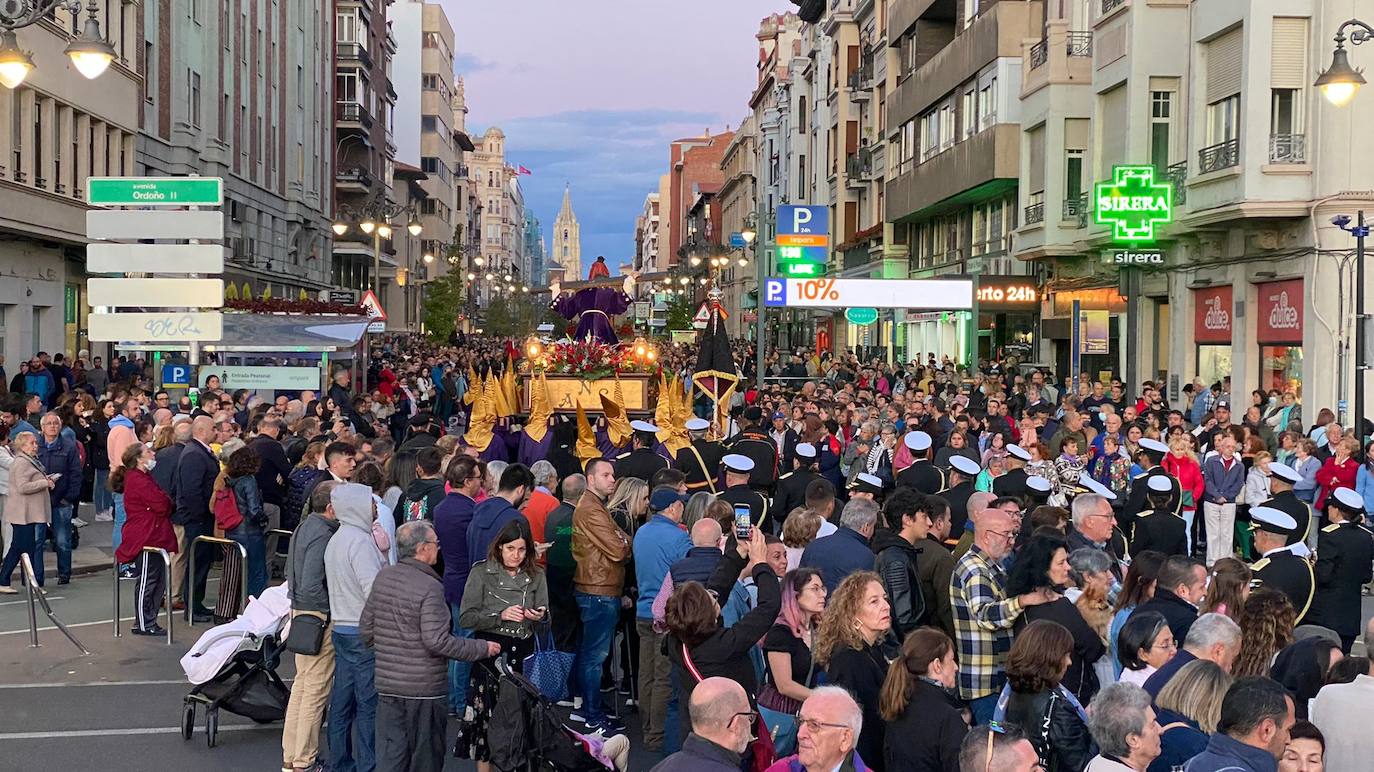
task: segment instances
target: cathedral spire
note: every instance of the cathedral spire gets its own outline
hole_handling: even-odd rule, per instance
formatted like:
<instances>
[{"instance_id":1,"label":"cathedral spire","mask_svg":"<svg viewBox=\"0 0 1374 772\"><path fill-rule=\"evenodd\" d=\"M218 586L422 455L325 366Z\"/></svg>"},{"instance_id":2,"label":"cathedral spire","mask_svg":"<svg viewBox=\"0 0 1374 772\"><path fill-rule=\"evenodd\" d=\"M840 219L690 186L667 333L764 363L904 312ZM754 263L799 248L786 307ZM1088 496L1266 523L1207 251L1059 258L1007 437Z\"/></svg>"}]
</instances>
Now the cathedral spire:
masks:
<instances>
[{"instance_id":1,"label":"cathedral spire","mask_svg":"<svg viewBox=\"0 0 1374 772\"><path fill-rule=\"evenodd\" d=\"M570 193L570 183L565 183L565 190L559 214L559 219L570 221L575 221L576 217L572 209Z\"/></svg>"}]
</instances>

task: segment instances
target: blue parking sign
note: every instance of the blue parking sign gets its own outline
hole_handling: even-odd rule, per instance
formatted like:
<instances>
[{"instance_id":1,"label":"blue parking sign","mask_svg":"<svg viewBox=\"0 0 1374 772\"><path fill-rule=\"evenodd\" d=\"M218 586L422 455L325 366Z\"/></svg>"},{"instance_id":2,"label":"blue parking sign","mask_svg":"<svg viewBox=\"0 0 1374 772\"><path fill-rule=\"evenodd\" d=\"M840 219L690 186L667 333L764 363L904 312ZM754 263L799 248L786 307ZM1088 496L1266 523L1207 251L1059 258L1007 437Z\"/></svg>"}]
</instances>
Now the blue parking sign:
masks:
<instances>
[{"instance_id":1,"label":"blue parking sign","mask_svg":"<svg viewBox=\"0 0 1374 772\"><path fill-rule=\"evenodd\" d=\"M189 386L191 377L191 366L187 364L168 364L162 366L162 384L164 387L169 386Z\"/></svg>"},{"instance_id":2,"label":"blue parking sign","mask_svg":"<svg viewBox=\"0 0 1374 772\"><path fill-rule=\"evenodd\" d=\"M764 290L764 307L784 307L786 304L786 280L779 278L771 278L765 279Z\"/></svg>"},{"instance_id":3,"label":"blue parking sign","mask_svg":"<svg viewBox=\"0 0 1374 772\"><path fill-rule=\"evenodd\" d=\"M794 235L808 235L829 236L829 208L824 206L810 206L784 205L777 208L777 234L781 236Z\"/></svg>"}]
</instances>

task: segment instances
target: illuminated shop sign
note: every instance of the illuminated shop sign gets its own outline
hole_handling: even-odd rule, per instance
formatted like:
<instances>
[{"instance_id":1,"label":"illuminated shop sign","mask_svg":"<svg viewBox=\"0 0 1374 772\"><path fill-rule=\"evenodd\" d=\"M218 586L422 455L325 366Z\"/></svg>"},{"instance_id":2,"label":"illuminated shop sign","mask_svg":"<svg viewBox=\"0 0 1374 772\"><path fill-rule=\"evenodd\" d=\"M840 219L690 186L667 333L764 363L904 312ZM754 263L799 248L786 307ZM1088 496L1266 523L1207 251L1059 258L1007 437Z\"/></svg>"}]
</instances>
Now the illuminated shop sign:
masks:
<instances>
[{"instance_id":1,"label":"illuminated shop sign","mask_svg":"<svg viewBox=\"0 0 1374 772\"><path fill-rule=\"evenodd\" d=\"M1133 244L1154 241L1156 237L1156 228L1172 221L1172 186L1166 182L1155 182L1155 169L1151 166L1115 166L1111 181L1097 183L1095 187L1095 219L1098 224L1113 226L1113 241Z\"/></svg>"}]
</instances>

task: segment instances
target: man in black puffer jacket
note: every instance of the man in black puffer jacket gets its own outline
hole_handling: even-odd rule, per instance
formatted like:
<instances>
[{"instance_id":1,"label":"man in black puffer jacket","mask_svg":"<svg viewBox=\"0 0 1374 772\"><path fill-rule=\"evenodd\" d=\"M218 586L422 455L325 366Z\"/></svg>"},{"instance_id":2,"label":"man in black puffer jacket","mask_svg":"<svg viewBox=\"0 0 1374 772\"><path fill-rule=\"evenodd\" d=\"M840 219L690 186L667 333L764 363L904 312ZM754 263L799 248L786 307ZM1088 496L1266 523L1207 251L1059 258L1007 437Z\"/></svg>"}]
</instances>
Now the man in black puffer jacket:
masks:
<instances>
[{"instance_id":1,"label":"man in black puffer jacket","mask_svg":"<svg viewBox=\"0 0 1374 772\"><path fill-rule=\"evenodd\" d=\"M875 570L881 578L891 606L891 621L897 649L908 633L921 625L926 605L917 568L919 552L914 545L926 538L931 526L923 495L911 488L899 487L888 498L884 505L883 513L887 528L878 528L870 542L876 556Z\"/></svg>"},{"instance_id":2,"label":"man in black puffer jacket","mask_svg":"<svg viewBox=\"0 0 1374 772\"><path fill-rule=\"evenodd\" d=\"M404 523L396 533L399 563L385 567L376 575L359 624L364 644L374 650L376 658L374 682L379 698L376 716L376 760L378 769L415 772L442 770L447 743L448 703L448 660L477 661L498 654L500 643L454 637L449 607L445 600L442 582L433 567L439 555L438 539L431 522L422 520Z\"/></svg>"}]
</instances>

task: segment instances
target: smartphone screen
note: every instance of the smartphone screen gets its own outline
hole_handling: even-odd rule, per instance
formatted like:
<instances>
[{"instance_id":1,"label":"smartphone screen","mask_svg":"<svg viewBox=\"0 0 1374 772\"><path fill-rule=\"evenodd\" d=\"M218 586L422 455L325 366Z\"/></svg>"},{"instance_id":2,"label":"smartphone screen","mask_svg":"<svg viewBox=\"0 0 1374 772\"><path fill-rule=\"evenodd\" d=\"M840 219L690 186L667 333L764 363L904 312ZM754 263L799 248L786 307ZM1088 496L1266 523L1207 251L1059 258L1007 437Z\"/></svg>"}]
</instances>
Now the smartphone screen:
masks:
<instances>
[{"instance_id":1,"label":"smartphone screen","mask_svg":"<svg viewBox=\"0 0 1374 772\"><path fill-rule=\"evenodd\" d=\"M735 532L738 539L746 539L750 537L752 526L752 517L750 508L746 505L742 504L734 504L734 514Z\"/></svg>"}]
</instances>

